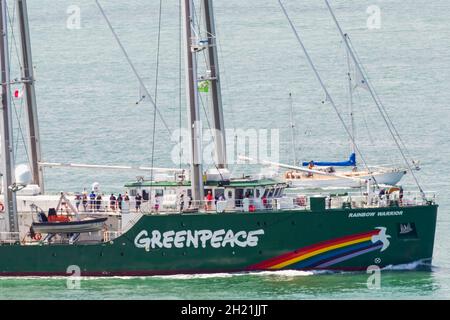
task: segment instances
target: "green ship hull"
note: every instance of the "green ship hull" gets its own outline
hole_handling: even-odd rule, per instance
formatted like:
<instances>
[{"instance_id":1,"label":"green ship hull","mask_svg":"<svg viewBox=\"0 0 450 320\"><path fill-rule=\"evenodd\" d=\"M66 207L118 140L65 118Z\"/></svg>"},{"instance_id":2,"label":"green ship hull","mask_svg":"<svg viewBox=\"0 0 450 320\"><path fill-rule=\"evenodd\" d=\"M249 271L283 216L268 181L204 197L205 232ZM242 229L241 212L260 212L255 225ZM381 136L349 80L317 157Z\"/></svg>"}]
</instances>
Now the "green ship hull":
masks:
<instances>
[{"instance_id":1,"label":"green ship hull","mask_svg":"<svg viewBox=\"0 0 450 320\"><path fill-rule=\"evenodd\" d=\"M421 260L432 260L437 212L437 205L396 207L369 209L296 210L244 213L145 215L127 232L112 241L96 244L0 245L0 276L67 276L71 266L78 266L83 276L165 275L170 274L228 272L292 269L297 270L363 270L372 265L382 267L409 263Z\"/></svg>"}]
</instances>

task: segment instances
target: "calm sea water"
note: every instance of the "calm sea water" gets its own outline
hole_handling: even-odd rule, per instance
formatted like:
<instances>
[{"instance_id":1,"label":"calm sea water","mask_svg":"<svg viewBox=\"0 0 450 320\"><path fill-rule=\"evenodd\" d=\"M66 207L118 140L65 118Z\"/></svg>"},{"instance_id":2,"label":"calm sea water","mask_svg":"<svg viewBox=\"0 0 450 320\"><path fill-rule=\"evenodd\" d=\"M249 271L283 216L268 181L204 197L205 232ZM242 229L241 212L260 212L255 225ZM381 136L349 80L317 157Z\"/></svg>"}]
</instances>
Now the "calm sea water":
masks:
<instances>
[{"instance_id":1,"label":"calm sea water","mask_svg":"<svg viewBox=\"0 0 450 320\"><path fill-rule=\"evenodd\" d=\"M330 299L429 299L450 298L450 247L448 239L450 228L449 210L450 174L447 167L450 157L448 88L450 69L449 41L450 31L447 13L450 9L450 2L441 0L417 0L409 4L399 0L385 1L369 0L350 1L336 0L333 4L344 29L348 32L373 82L414 158L421 161L422 170L417 174L425 190L438 191L440 206L432 271L410 271L415 265L382 272L381 289L368 289L366 283L368 275L363 273L344 273L332 274L297 272L282 272L253 274L130 278L84 279L79 290L69 290L64 278L0 279L0 299L36 298L119 299L298 299L307 298ZM151 165L153 108L147 101L137 105L139 86L93 1L82 0L29 0L29 7L42 145L45 161L108 164ZM215 1L226 126L230 128L280 130L280 162L292 162L289 125L289 92L293 93L299 156L303 159L345 159L349 153L348 139L331 106L322 103L324 96L275 0L247 1ZM344 114L347 109L345 50L326 8L319 0L284 1L335 100ZM105 9L150 91L155 91L156 57L159 1L134 0L126 2L115 0L104 2ZM179 9L177 0L163 1L160 70L158 90L158 106L172 131L184 125L186 113L179 100ZM365 92L359 90L355 97L355 120L359 145L370 164L401 164L401 158L378 113ZM79 191L98 181L105 192L122 190L125 182L134 179L138 173L52 169L46 171L47 192ZM154 158L155 166L178 166L178 160L170 157L175 143L158 119ZM368 29L366 8L377 5L382 11L380 29ZM80 9L80 29L66 28L73 4ZM25 160L20 131L17 127L18 162ZM235 165L233 172L257 172L258 167ZM403 182L408 189L415 188L410 175ZM18 119L24 117L20 102L16 102ZM17 63L13 40L12 62Z\"/></svg>"}]
</instances>

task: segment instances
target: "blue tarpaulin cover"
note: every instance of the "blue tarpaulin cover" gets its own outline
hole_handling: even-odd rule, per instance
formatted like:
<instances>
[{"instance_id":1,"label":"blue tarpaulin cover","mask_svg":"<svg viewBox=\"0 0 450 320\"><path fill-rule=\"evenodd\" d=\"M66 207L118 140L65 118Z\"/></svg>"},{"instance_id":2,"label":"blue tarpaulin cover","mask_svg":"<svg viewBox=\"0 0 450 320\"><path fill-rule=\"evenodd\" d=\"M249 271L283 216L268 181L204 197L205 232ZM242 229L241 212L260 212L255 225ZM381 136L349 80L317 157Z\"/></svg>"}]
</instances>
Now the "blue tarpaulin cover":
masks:
<instances>
[{"instance_id":1,"label":"blue tarpaulin cover","mask_svg":"<svg viewBox=\"0 0 450 320\"><path fill-rule=\"evenodd\" d=\"M352 153L348 161L340 162L319 162L313 161L314 165L317 166L335 166L340 167L351 166L355 166L356 164L356 157L355 153ZM303 162L302 166L308 166L310 162Z\"/></svg>"}]
</instances>

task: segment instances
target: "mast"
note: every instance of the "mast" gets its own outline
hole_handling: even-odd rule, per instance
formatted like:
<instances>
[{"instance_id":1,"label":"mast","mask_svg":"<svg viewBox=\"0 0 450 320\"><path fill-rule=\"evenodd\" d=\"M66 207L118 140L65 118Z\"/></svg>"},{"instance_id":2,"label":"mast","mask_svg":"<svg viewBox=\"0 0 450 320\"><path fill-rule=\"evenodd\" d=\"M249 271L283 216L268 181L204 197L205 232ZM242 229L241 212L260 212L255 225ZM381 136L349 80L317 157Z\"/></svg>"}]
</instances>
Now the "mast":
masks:
<instances>
[{"instance_id":1,"label":"mast","mask_svg":"<svg viewBox=\"0 0 450 320\"><path fill-rule=\"evenodd\" d=\"M296 166L297 164L296 143L295 142L296 133L295 135L295 124L294 119L293 104L292 95L293 94L289 93L290 112L291 124L291 132L292 144L294 161L293 165Z\"/></svg>"},{"instance_id":2,"label":"mast","mask_svg":"<svg viewBox=\"0 0 450 320\"><path fill-rule=\"evenodd\" d=\"M11 187L15 184L15 178L13 173L14 167L12 124L11 104L10 83L10 71L9 56L8 33L8 25L6 0L0 0L0 25L1 29L0 50L0 54L2 98L2 102L0 112L1 158L2 190L5 209L8 221L8 232L18 232L18 225L16 200L16 196Z\"/></svg>"},{"instance_id":3,"label":"mast","mask_svg":"<svg viewBox=\"0 0 450 320\"><path fill-rule=\"evenodd\" d=\"M207 60L208 75L207 79L212 84L210 85L212 102L211 107L211 111L213 119L212 124L212 128L214 132L215 154L216 158L215 161L218 168L227 168L227 162L225 132L222 101L220 80L219 75L218 53L217 51L216 34L214 13L212 0L202 0L204 19L204 25L206 30L208 41L207 52L206 56Z\"/></svg>"},{"instance_id":4,"label":"mast","mask_svg":"<svg viewBox=\"0 0 450 320\"><path fill-rule=\"evenodd\" d=\"M351 70L350 53L346 49L347 55L346 53L347 59L348 70L347 77L348 75L349 95L349 105L350 125L350 129L354 140L356 139L355 134L355 126L353 110L353 94L352 81ZM352 153L355 154L355 145L354 141L351 141L351 145Z\"/></svg>"},{"instance_id":5,"label":"mast","mask_svg":"<svg viewBox=\"0 0 450 320\"><path fill-rule=\"evenodd\" d=\"M351 132L342 116L339 111L333 99L323 81L321 76L318 71L307 50L301 38L299 33L295 27L281 0L278 0L279 5L289 24L294 34L304 53L308 63L309 64L325 94L326 99L331 105L335 111L341 123L347 134L351 140L362 161L367 169L373 180L377 185L376 180L373 175L371 170L357 145Z\"/></svg>"},{"instance_id":6,"label":"mast","mask_svg":"<svg viewBox=\"0 0 450 320\"><path fill-rule=\"evenodd\" d=\"M30 168L32 176L32 183L38 185L42 194L44 192L43 169L38 165L41 161L41 153L39 129L37 109L35 90L34 82L35 84L31 48L31 43L28 19L27 0L17 0L17 9L20 38L21 48L21 62L22 66L21 75L24 84L25 96L25 110L27 122L28 134L28 146L30 157Z\"/></svg>"},{"instance_id":7,"label":"mast","mask_svg":"<svg viewBox=\"0 0 450 320\"><path fill-rule=\"evenodd\" d=\"M186 54L185 59L186 87L186 91L188 107L188 125L190 132L191 166L190 176L192 192L192 200L197 201L202 201L204 196L203 183L202 161L201 142L201 125L198 98L197 65L196 49L193 43L193 21L194 13L192 0L183 0L183 7L184 27L185 35L184 39Z\"/></svg>"},{"instance_id":8,"label":"mast","mask_svg":"<svg viewBox=\"0 0 450 320\"><path fill-rule=\"evenodd\" d=\"M358 73L362 78L362 82L365 86L369 92L383 119L384 120L389 131L402 156L402 157L416 184L421 194L423 199L425 199L425 194L417 178L412 169L411 165L408 160L396 136L400 136L392 123L386 114L385 115L386 111L377 97L366 76L365 75L364 71L354 53L349 43L347 34L346 36L343 31L328 1L329 0L324 0L327 7L334 21L339 33L341 36L347 48L349 54L355 65L356 69ZM353 144L355 142L353 136L352 137Z\"/></svg>"}]
</instances>

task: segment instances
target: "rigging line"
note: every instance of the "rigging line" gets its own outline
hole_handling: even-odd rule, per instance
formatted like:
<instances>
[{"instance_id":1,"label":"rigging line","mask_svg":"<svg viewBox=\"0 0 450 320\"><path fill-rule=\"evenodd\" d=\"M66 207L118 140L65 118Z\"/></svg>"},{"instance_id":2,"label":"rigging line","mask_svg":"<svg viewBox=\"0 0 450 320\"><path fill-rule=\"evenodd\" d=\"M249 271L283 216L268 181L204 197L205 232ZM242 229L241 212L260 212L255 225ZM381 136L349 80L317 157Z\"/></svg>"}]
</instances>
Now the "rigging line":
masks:
<instances>
[{"instance_id":1,"label":"rigging line","mask_svg":"<svg viewBox=\"0 0 450 320\"><path fill-rule=\"evenodd\" d=\"M179 131L180 129L179 138L179 164L180 170L182 167L182 152L183 148L181 147L182 141L181 129L182 127L182 108L183 110L182 101L182 94L183 96L182 87L182 76L183 78L182 72L183 48L182 44L183 40L182 9L182 0L179 0L179 32L178 51L179 57L178 55L179 65L179 77L178 81L179 87L179 97L178 95L179 103Z\"/></svg>"},{"instance_id":2,"label":"rigging line","mask_svg":"<svg viewBox=\"0 0 450 320\"><path fill-rule=\"evenodd\" d=\"M192 28L197 38L197 42L198 42L203 39L201 39L202 34L201 25L203 15L202 14L202 10L203 6L201 1L200 4L200 13L197 12L198 10L195 5L195 1L193 1L194 11L193 9L194 14L193 19L194 27ZM202 50L203 61L207 66L207 59L205 50Z\"/></svg>"},{"instance_id":3,"label":"rigging line","mask_svg":"<svg viewBox=\"0 0 450 320\"><path fill-rule=\"evenodd\" d=\"M200 37L200 28L198 16L195 2L196 1L192 0L193 14L192 18L191 19L191 28L192 32L195 36L195 37L199 39ZM197 25L199 29L197 31L196 27Z\"/></svg>"},{"instance_id":4,"label":"rigging line","mask_svg":"<svg viewBox=\"0 0 450 320\"><path fill-rule=\"evenodd\" d=\"M349 94L348 105L350 120L351 131L354 138L356 141L356 131L354 117L354 101L353 96L354 92L353 87L352 71L349 51L345 49L346 53L347 68L348 86L348 90ZM354 148L353 144L351 144L352 151L354 154Z\"/></svg>"},{"instance_id":5,"label":"rigging line","mask_svg":"<svg viewBox=\"0 0 450 320\"><path fill-rule=\"evenodd\" d=\"M349 49L350 54L355 63L355 66L364 78L370 93L386 124L392 136L394 141L398 148L417 186L423 198L425 198L425 194L417 178L412 169L410 164L397 139L386 117L382 111L382 107L380 105L379 101L377 100L371 85L368 81L364 74L364 72L357 60L354 53L351 48L340 26L334 13L329 4L328 0L324 0L335 23L337 27L339 32L344 40L345 43Z\"/></svg>"},{"instance_id":6,"label":"rigging line","mask_svg":"<svg viewBox=\"0 0 450 320\"><path fill-rule=\"evenodd\" d=\"M214 144L215 146L215 141L214 132L210 123L207 111L204 104L203 99L201 95L199 95L199 99L201 103L203 111L204 111L207 124L211 134L211 137L212 141ZM216 168L218 172L221 177L221 180L224 181L224 178L213 156L212 159L214 167Z\"/></svg>"},{"instance_id":7,"label":"rigging line","mask_svg":"<svg viewBox=\"0 0 450 320\"><path fill-rule=\"evenodd\" d=\"M180 3L184 0L179 0L179 32L178 51L179 57L178 55L179 69L179 77L178 81L179 89L179 97L178 95L179 103L179 129L180 131L182 126L182 56L183 58L182 49L182 39L183 35L182 20L182 3ZM179 164L180 170L182 167L182 146L181 148L182 140L181 130L179 134Z\"/></svg>"},{"instance_id":8,"label":"rigging line","mask_svg":"<svg viewBox=\"0 0 450 320\"><path fill-rule=\"evenodd\" d=\"M162 11L162 0L160 0L159 3L158 29L157 42L156 66L155 79L155 91L154 98L155 106L157 106L158 100L158 89L159 71L160 55L161 33ZM155 147L156 125L156 119L157 115L156 111L156 107L155 107L153 115L152 141L151 161L151 165L152 169L150 175L150 188L152 188L153 184L154 172L153 167L154 169L154 159ZM148 199L151 201L151 191Z\"/></svg>"},{"instance_id":9,"label":"rigging line","mask_svg":"<svg viewBox=\"0 0 450 320\"><path fill-rule=\"evenodd\" d=\"M30 159L28 151L26 145L24 135L22 128L22 127L20 124L20 116L18 115L16 106L14 100L13 102L14 108L13 108L17 119L19 124L18 127L19 132L22 139L22 141L24 144L24 148L26 155L26 156L28 163L30 163ZM16 141L14 157L16 158L18 147L18 143L19 137L17 137L17 141Z\"/></svg>"},{"instance_id":10,"label":"rigging line","mask_svg":"<svg viewBox=\"0 0 450 320\"><path fill-rule=\"evenodd\" d=\"M361 113L363 117L363 119L367 133L369 137L370 141L373 147L374 145L375 147L375 140L372 135L369 128L367 121L365 112L363 108L360 108L359 110ZM357 96L358 101L362 101L360 94L357 90L355 91Z\"/></svg>"},{"instance_id":11,"label":"rigging line","mask_svg":"<svg viewBox=\"0 0 450 320\"><path fill-rule=\"evenodd\" d=\"M130 58L126 50L111 23L103 8L99 2L99 0L95 0L96 3L101 13L107 24L115 39L122 51L127 61L140 84L142 89L144 89L146 95L149 99L151 104L152 104L159 116L165 128L166 128L170 135L172 134L170 129L163 117L160 111L157 107L152 97L144 83L142 79Z\"/></svg>"},{"instance_id":12,"label":"rigging line","mask_svg":"<svg viewBox=\"0 0 450 320\"><path fill-rule=\"evenodd\" d=\"M202 31L206 33L207 35L207 32L201 29L202 25L203 13L202 15L203 6L203 2L200 2L200 6L199 10L197 9L196 8L195 1L193 1L194 10L194 16L192 20L195 21L194 26L198 27L197 28L193 27L194 33L196 36L198 41L203 40L202 38L201 40L202 32ZM205 64L206 66L207 64L207 58L205 50L202 50L203 59ZM200 13L197 12L200 11Z\"/></svg>"},{"instance_id":13,"label":"rigging line","mask_svg":"<svg viewBox=\"0 0 450 320\"><path fill-rule=\"evenodd\" d=\"M14 100L12 100L12 105L13 103L14 110L18 125L18 129L20 136L18 134L15 143L15 148L14 157L16 158L17 153L19 144L19 139L20 137L23 143L26 155L27 161L30 162L30 159L25 140L23 130L21 124L21 120L23 112L23 99L21 102L20 115L17 111L17 106ZM12 19L9 10L7 10L8 19L11 26L10 31L13 42L17 60L21 71L22 70L22 66L16 39L14 29L15 22L16 2L14 2L13 10L13 17ZM11 45L9 55L12 56L13 47Z\"/></svg>"},{"instance_id":14,"label":"rigging line","mask_svg":"<svg viewBox=\"0 0 450 320\"><path fill-rule=\"evenodd\" d=\"M292 153L293 159L293 163L295 167L297 164L297 159L296 140L296 127L294 118L293 103L292 93L290 91L289 96L290 116L291 137L292 143L293 155Z\"/></svg>"},{"instance_id":15,"label":"rigging line","mask_svg":"<svg viewBox=\"0 0 450 320\"><path fill-rule=\"evenodd\" d=\"M22 69L21 61L20 57L16 39L14 29L15 22L15 18L16 2L14 2L13 11L13 18L11 19L10 13L8 9L7 11L8 19L11 26L10 31L14 46L17 60L21 71ZM12 52L13 48L11 46L10 48L10 56L12 56Z\"/></svg>"},{"instance_id":16,"label":"rigging line","mask_svg":"<svg viewBox=\"0 0 450 320\"><path fill-rule=\"evenodd\" d=\"M219 50L218 51L219 58L219 62L223 67L224 68L220 68L221 72L220 78L221 82L223 78L224 82L223 83L224 85L225 86L221 88L229 91L230 86L229 85L228 73L224 70L226 70L225 61L221 44L220 37L218 37L218 32L216 28L216 36L215 34L216 40L216 45ZM233 116L234 113L232 100L229 104L230 111ZM231 121L233 129L236 129L235 120L234 122L234 117L231 117Z\"/></svg>"},{"instance_id":17,"label":"rigging line","mask_svg":"<svg viewBox=\"0 0 450 320\"><path fill-rule=\"evenodd\" d=\"M359 90L353 90L354 86L352 89L352 93L356 95L356 99L353 99L358 101L359 108L358 110L362 116L365 128L371 144L373 146L375 146L375 140L373 137L368 125L365 111L362 105L362 99ZM356 71L354 67L354 65L352 70L351 65L350 66L350 78L353 80L352 75L356 74ZM347 59L351 58L349 54L348 49L344 48L345 52L347 56ZM343 44L343 41L340 42ZM344 46L345 48L345 43Z\"/></svg>"},{"instance_id":18,"label":"rigging line","mask_svg":"<svg viewBox=\"0 0 450 320\"><path fill-rule=\"evenodd\" d=\"M345 122L329 92L315 66L307 50L302 41L298 32L293 23L284 6L280 0L277 0L293 31L298 41L301 46L310 65L315 75L326 95L326 100L328 100L334 109L346 132L350 138L355 147L355 149L359 155L361 159L369 174L377 186L378 188L378 184L374 176L372 171L368 165L363 155L355 141L354 138Z\"/></svg>"},{"instance_id":19,"label":"rigging line","mask_svg":"<svg viewBox=\"0 0 450 320\"><path fill-rule=\"evenodd\" d=\"M409 157L412 159L411 153L409 151L405 143L402 138L388 113L386 108L380 98L375 88L372 85L372 91L373 89L375 95L384 111L390 124L395 132L398 138ZM361 62L361 60L349 36L348 35L349 44L350 44L355 55L359 63L365 74L363 75L365 76L367 81L371 81L366 70L364 65Z\"/></svg>"},{"instance_id":20,"label":"rigging line","mask_svg":"<svg viewBox=\"0 0 450 320\"><path fill-rule=\"evenodd\" d=\"M203 1L200 1L200 6L199 13L200 11L199 15L200 17L198 18L199 22L198 20L199 33L201 30L202 25L203 27L203 16L204 18L203 12L204 8L203 5Z\"/></svg>"},{"instance_id":21,"label":"rigging line","mask_svg":"<svg viewBox=\"0 0 450 320\"><path fill-rule=\"evenodd\" d=\"M411 167L410 163L407 158L407 154L411 159L411 155L401 137L395 126L389 116L385 107L381 101L377 93L372 85L362 64L358 61L354 63L359 63L363 77L365 78L366 83L370 90L373 99L393 139L400 153L417 186L422 195L425 196L424 192L418 180ZM402 149L401 143L404 147ZM356 55L356 52L353 53ZM358 59L360 58L354 57Z\"/></svg>"}]
</instances>

